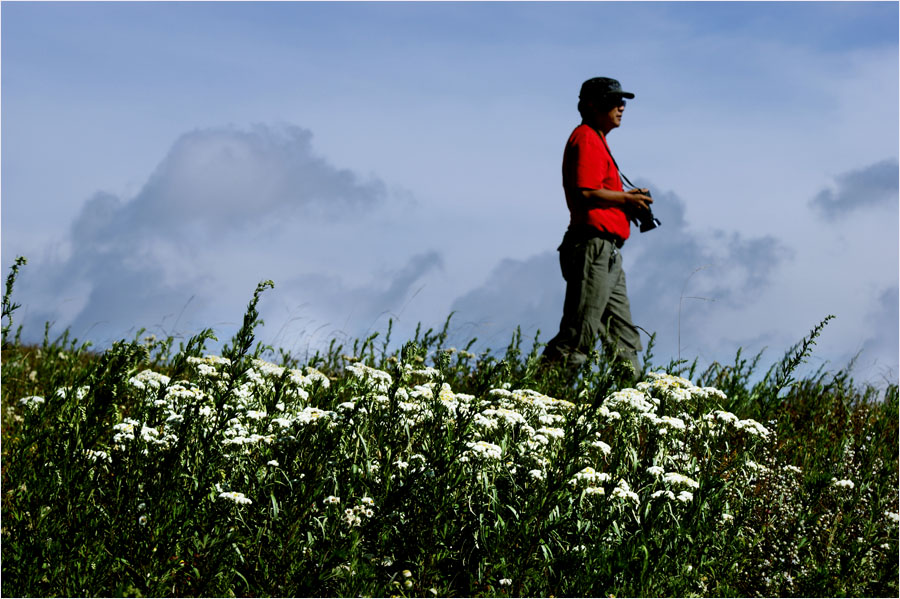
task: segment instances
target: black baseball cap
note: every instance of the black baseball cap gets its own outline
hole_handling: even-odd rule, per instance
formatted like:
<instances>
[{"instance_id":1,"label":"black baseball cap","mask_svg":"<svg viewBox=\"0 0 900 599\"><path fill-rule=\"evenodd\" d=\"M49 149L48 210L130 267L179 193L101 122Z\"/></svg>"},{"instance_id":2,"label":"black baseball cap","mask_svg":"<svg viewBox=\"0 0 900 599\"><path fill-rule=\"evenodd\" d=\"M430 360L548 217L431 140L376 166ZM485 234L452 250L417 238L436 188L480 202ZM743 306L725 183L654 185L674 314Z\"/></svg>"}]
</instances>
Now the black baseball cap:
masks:
<instances>
[{"instance_id":1,"label":"black baseball cap","mask_svg":"<svg viewBox=\"0 0 900 599\"><path fill-rule=\"evenodd\" d=\"M621 97L632 99L636 96L632 93L623 91L620 82L614 79L603 77L596 77L587 80L582 84L579 96L580 99L591 100L601 99L608 96Z\"/></svg>"}]
</instances>

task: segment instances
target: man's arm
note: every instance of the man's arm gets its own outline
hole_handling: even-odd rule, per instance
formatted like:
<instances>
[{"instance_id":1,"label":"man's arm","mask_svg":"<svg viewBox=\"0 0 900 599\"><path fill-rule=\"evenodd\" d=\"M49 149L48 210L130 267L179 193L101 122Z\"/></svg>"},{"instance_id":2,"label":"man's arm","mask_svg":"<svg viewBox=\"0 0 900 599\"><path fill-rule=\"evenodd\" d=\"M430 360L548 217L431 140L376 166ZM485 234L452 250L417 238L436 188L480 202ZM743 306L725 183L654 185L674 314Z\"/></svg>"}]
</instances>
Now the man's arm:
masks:
<instances>
[{"instance_id":1,"label":"man's arm","mask_svg":"<svg viewBox=\"0 0 900 599\"><path fill-rule=\"evenodd\" d=\"M644 194L648 189L634 189L626 191L617 191L605 189L579 189L575 192L581 195L582 199L591 207L620 207L624 209L633 208L644 210L648 209L653 200L650 196Z\"/></svg>"}]
</instances>

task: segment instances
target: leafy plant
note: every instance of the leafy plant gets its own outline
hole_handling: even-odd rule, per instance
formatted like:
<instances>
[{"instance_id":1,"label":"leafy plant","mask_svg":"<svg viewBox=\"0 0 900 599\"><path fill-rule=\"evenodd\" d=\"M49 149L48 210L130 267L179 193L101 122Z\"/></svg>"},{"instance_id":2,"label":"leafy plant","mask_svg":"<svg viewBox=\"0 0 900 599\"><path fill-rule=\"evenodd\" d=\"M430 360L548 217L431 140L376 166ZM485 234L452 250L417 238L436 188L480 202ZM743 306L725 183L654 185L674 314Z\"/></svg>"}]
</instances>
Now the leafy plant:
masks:
<instances>
[{"instance_id":1,"label":"leafy plant","mask_svg":"<svg viewBox=\"0 0 900 599\"><path fill-rule=\"evenodd\" d=\"M204 352L212 330L203 331L173 353L172 340L119 342L100 354L66 334L40 346L4 345L2 368L2 573L8 595L255 596L546 596L897 595L898 389L859 388L845 371L795 380L792 375L829 319L824 320L757 384L750 383L761 356L713 366L691 383L681 362L650 372L633 385L597 352L574 381L563 372L538 368L538 338L526 356L518 330L502 355L446 347L448 320L441 331L419 331L396 351L376 334L353 342L350 355L336 342L306 363L254 342L260 296L272 282L257 286L238 332L218 357Z\"/></svg>"}]
</instances>

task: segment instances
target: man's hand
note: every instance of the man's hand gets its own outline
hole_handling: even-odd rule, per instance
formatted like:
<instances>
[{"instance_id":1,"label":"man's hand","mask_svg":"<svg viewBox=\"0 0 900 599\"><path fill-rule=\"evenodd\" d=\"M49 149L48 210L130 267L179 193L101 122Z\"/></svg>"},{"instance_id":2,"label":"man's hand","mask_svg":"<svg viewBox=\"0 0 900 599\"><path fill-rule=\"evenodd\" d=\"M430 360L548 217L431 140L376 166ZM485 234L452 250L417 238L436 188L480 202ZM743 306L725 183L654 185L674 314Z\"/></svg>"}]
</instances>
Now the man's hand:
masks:
<instances>
[{"instance_id":1,"label":"man's hand","mask_svg":"<svg viewBox=\"0 0 900 599\"><path fill-rule=\"evenodd\" d=\"M649 195L645 195L649 190L646 188L636 188L624 192L626 208L641 210L649 210L649 205L653 203L653 199Z\"/></svg>"}]
</instances>

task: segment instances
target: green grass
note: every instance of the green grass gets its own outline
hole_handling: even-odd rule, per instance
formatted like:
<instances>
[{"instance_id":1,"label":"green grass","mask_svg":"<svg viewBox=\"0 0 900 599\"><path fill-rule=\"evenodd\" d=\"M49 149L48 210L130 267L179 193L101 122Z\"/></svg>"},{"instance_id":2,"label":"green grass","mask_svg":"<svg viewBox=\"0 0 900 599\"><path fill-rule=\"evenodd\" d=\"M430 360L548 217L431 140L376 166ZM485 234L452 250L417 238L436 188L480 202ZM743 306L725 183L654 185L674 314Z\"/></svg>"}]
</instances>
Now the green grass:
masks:
<instances>
[{"instance_id":1,"label":"green grass","mask_svg":"<svg viewBox=\"0 0 900 599\"><path fill-rule=\"evenodd\" d=\"M646 378L634 385L597 355L576 381L538 367L537 349L526 354L516 333L505 353L477 355L445 346L448 330L419 332L399 350L391 350L390 330L343 347L336 344L304 363L254 342L259 296L271 282L257 287L239 332L217 357L204 351L213 331L205 331L176 350L172 339L122 341L100 354L66 335L34 347L12 337L14 266L3 301L2 420L2 578L6 596L551 596L896 596L898 592L898 390L857 386L844 371L792 380L794 370L808 355L827 318L758 381L751 384L760 356L696 372L696 364L648 365Z\"/></svg>"}]
</instances>

